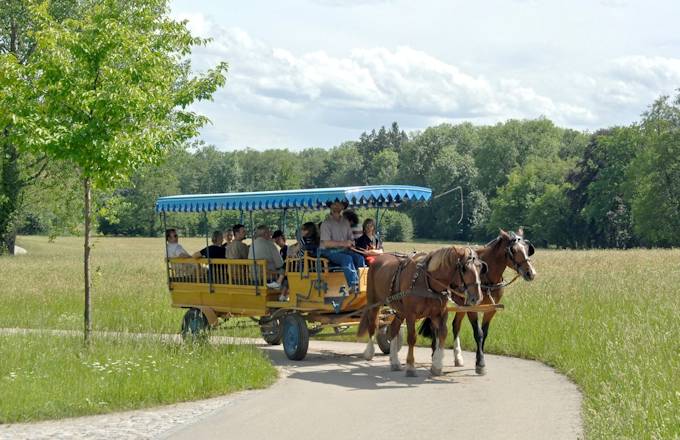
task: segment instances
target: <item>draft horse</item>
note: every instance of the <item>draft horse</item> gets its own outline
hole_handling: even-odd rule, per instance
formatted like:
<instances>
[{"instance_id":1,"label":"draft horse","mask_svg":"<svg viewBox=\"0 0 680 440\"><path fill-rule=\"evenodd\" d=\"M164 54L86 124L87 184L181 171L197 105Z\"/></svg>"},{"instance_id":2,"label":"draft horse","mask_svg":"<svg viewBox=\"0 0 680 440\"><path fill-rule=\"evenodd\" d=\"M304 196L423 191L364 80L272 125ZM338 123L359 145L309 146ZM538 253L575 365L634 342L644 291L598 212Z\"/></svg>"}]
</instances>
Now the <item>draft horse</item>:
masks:
<instances>
[{"instance_id":1,"label":"draft horse","mask_svg":"<svg viewBox=\"0 0 680 440\"><path fill-rule=\"evenodd\" d=\"M400 345L399 331L402 321L406 320L409 346L407 358L406 375L412 377L416 376L414 353L414 346L416 342L416 319L428 317L433 325L435 351L433 355L431 371L433 375L441 375L443 367L444 347L447 334L447 305L450 285L467 291L468 302L476 304L482 300L481 276L488 269L471 248L458 248L452 246L412 257L405 257L392 254L380 254L370 267L367 280L367 307L363 312L358 331L358 336L362 336L368 332L369 336L368 343L363 355L369 361L374 355L373 338L379 324L378 315L383 305L387 305L396 313L389 327L390 349L390 363L393 371L401 369L398 356Z\"/></svg>"},{"instance_id":2,"label":"draft horse","mask_svg":"<svg viewBox=\"0 0 680 440\"><path fill-rule=\"evenodd\" d=\"M488 270L482 277L483 304L499 304L502 298L505 288L509 283L504 282L503 275L506 267L513 270L526 281L534 280L536 273L531 258L535 251L534 247L529 240L525 240L523 229L521 228L516 232L507 232L501 229L498 237L476 251L482 261L487 264ZM478 312L467 312L468 318L471 324L476 345L476 373L482 375L486 373L484 354L484 346L489 333L490 322L495 315L496 310L483 313L481 329L478 320ZM462 321L466 312L456 312L452 325L454 341L455 366L463 366L463 361L459 337ZM433 354L437 345L435 341L435 331L437 323L424 319L419 331L421 335L432 338ZM463 304L462 298L453 295L454 301L459 305Z\"/></svg>"}]
</instances>

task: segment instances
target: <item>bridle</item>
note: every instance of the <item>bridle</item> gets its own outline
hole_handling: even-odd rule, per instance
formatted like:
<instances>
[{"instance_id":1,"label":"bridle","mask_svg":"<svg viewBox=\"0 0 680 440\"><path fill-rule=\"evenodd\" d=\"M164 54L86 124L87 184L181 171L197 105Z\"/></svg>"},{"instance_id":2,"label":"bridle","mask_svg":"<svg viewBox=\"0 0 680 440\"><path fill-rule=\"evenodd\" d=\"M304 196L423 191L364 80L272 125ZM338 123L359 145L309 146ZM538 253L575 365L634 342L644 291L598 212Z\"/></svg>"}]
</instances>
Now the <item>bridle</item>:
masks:
<instances>
[{"instance_id":1,"label":"bridle","mask_svg":"<svg viewBox=\"0 0 680 440\"><path fill-rule=\"evenodd\" d=\"M512 264L514 270L519 274L523 274L522 266L530 264L532 260L529 256L529 249L534 246L527 240L522 237L517 235L513 232L511 232L511 238L506 249L506 255ZM523 261L518 263L515 259L513 249L514 245L518 243L524 243L527 248L527 252L526 256Z\"/></svg>"},{"instance_id":2,"label":"bridle","mask_svg":"<svg viewBox=\"0 0 680 440\"><path fill-rule=\"evenodd\" d=\"M481 291L481 281L477 281L482 278L478 276L473 284L466 284L464 276L465 268L468 264L472 263L473 266L477 266L477 262L480 262L480 268L483 263L472 248L468 247L469 255L464 261L459 261L457 264L457 269L460 280L460 285L457 286L452 282L450 286L446 289L450 294L458 296L465 299L466 303L468 302L469 288L473 286L479 291Z\"/></svg>"}]
</instances>

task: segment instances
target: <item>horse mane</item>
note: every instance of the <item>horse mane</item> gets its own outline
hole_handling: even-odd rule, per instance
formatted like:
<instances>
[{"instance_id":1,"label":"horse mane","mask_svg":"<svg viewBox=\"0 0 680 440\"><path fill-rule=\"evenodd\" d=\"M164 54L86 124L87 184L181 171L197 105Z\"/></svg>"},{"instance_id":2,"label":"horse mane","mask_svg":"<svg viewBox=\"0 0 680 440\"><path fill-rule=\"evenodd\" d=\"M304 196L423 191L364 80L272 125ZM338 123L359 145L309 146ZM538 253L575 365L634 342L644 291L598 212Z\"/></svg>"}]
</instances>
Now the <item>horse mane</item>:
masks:
<instances>
[{"instance_id":1,"label":"horse mane","mask_svg":"<svg viewBox=\"0 0 680 440\"><path fill-rule=\"evenodd\" d=\"M428 259L429 259L427 268L428 272L435 272L441 267L445 265L450 269L456 264L459 258L457 247L451 246L451 247L441 248L432 252L428 255Z\"/></svg>"}]
</instances>

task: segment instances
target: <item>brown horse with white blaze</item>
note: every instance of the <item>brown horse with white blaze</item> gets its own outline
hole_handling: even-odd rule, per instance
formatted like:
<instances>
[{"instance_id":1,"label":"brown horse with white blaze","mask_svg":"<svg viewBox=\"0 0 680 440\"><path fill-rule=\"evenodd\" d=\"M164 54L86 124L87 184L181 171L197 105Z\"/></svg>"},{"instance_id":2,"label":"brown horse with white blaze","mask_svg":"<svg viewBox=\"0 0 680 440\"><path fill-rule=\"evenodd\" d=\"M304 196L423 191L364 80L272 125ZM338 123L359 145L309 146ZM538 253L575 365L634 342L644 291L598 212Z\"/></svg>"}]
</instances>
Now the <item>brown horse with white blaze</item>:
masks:
<instances>
[{"instance_id":1,"label":"brown horse with white blaze","mask_svg":"<svg viewBox=\"0 0 680 440\"><path fill-rule=\"evenodd\" d=\"M486 272L486 266L471 248L458 248L453 246L409 258L388 254L379 255L369 269L367 284L367 300L369 305L363 313L359 327L358 336L369 333L369 340L363 357L369 360L374 356L373 338L379 324L377 319L381 305L388 305L396 313L389 330L390 346L390 362L393 370L401 370L398 355L400 345L399 331L402 321L406 320L408 335L407 376L415 376L414 348L416 340L415 320L426 317L432 321L435 336L434 343L436 347L431 370L433 375L441 374L443 366L443 350L447 332L447 307L449 287L454 286L465 290L467 301L474 304L478 303L482 300L481 275Z\"/></svg>"},{"instance_id":2,"label":"brown horse with white blaze","mask_svg":"<svg viewBox=\"0 0 680 440\"><path fill-rule=\"evenodd\" d=\"M484 293L482 304L499 304L508 283L503 282L503 273L507 267L513 270L526 281L532 281L537 274L530 257L536 252L531 242L525 239L522 227L516 232L507 232L501 229L498 237L490 242L485 246L476 250L479 256L488 266L488 270L482 277L482 289ZM490 322L497 311L493 310L483 313L481 328L478 322L478 312L467 312L476 344L476 373L481 375L486 373L484 354L484 345L489 333ZM454 341L454 357L456 366L463 366L463 360L460 345L459 335L462 322L466 312L456 312L452 326ZM419 333L424 336L433 338L432 347L434 352L436 345L434 339L435 333L432 324L437 324L426 320L421 325ZM459 305L463 305L463 299L453 296L454 301Z\"/></svg>"}]
</instances>

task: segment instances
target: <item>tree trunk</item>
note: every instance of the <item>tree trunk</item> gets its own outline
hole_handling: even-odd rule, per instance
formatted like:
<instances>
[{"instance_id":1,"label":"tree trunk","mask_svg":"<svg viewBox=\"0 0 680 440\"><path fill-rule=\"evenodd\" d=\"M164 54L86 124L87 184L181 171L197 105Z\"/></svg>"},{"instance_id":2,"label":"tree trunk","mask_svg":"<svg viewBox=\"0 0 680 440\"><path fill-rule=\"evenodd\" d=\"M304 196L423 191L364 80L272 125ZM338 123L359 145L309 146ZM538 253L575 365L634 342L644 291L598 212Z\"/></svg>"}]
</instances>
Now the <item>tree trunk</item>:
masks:
<instances>
[{"instance_id":1,"label":"tree trunk","mask_svg":"<svg viewBox=\"0 0 680 440\"><path fill-rule=\"evenodd\" d=\"M89 345L92 331L91 313L92 309L90 287L91 289L91 283L89 266L90 250L90 221L91 183L89 177L85 177L83 181L84 187L84 219L85 223L84 240L84 271L85 293L84 322L84 339L85 345Z\"/></svg>"},{"instance_id":2,"label":"tree trunk","mask_svg":"<svg viewBox=\"0 0 680 440\"><path fill-rule=\"evenodd\" d=\"M20 203L21 182L19 176L19 170L18 161L19 155L15 146L6 139L7 132L3 131L0 135L1 149L2 159L0 159L0 255L8 252L10 255L14 255L14 245L16 234L14 226L16 213Z\"/></svg>"}]
</instances>

